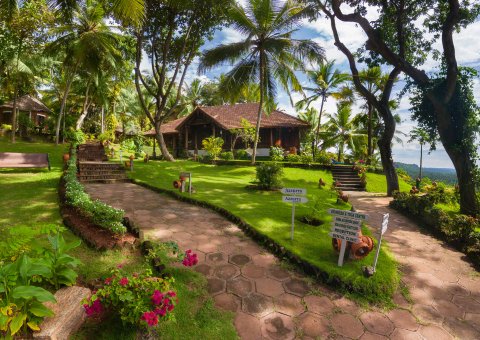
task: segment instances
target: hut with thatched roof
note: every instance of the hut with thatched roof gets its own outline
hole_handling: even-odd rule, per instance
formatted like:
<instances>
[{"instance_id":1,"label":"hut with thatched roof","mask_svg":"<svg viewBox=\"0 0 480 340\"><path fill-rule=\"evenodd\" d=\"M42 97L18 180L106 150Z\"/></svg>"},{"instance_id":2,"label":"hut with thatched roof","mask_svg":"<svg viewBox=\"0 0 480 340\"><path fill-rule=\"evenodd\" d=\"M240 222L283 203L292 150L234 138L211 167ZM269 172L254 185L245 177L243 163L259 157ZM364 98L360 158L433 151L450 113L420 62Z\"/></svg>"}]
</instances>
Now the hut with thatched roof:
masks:
<instances>
[{"instance_id":1,"label":"hut with thatched roof","mask_svg":"<svg viewBox=\"0 0 480 340\"><path fill-rule=\"evenodd\" d=\"M46 120L51 112L49 108L38 99L33 97L29 95L25 95L18 98L17 101L17 107L18 111L28 114L29 118L36 127L43 128ZM0 124L12 124L13 110L13 100L0 105Z\"/></svg>"}]
</instances>

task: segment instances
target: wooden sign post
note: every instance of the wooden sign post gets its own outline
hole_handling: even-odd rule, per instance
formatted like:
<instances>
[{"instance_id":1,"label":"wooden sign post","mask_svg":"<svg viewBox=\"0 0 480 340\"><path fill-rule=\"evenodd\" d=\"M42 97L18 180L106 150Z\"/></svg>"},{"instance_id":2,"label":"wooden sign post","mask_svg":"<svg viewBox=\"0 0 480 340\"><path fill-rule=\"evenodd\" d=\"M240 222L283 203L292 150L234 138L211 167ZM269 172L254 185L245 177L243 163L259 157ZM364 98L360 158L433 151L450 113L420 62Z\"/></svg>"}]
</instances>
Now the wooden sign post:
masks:
<instances>
[{"instance_id":1,"label":"wooden sign post","mask_svg":"<svg viewBox=\"0 0 480 340\"><path fill-rule=\"evenodd\" d=\"M295 209L295 204L302 203L307 203L308 201L309 200L305 197L301 197L305 196L307 192L306 189L298 188L283 188L282 187L281 192L286 195L301 195L303 196L282 196L282 201L288 203L292 203L292 208L291 231L291 239L293 242L294 236L294 231Z\"/></svg>"},{"instance_id":2,"label":"wooden sign post","mask_svg":"<svg viewBox=\"0 0 480 340\"><path fill-rule=\"evenodd\" d=\"M368 215L358 213L349 211L334 209L329 209L328 212L334 217L333 219L331 232L328 234L333 238L342 240L341 244L339 257L338 262L338 266L343 266L344 259L346 248L347 242L356 243L360 241L359 237L361 226L361 222L368 219Z\"/></svg>"},{"instance_id":3,"label":"wooden sign post","mask_svg":"<svg viewBox=\"0 0 480 340\"><path fill-rule=\"evenodd\" d=\"M381 245L382 239L384 234L388 228L389 214L387 213L388 214L383 214L383 218L382 225L381 224L379 239L376 253L373 265L373 272L375 272Z\"/></svg>"}]
</instances>

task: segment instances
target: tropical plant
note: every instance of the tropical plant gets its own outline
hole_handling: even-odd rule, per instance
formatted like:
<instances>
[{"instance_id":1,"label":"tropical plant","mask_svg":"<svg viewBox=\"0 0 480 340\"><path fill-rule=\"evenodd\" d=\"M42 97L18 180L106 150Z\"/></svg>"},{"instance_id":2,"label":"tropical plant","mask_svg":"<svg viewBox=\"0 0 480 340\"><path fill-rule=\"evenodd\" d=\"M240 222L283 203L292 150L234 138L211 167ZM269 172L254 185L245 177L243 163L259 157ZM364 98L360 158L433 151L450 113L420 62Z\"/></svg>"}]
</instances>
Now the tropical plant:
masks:
<instances>
[{"instance_id":1,"label":"tropical plant","mask_svg":"<svg viewBox=\"0 0 480 340\"><path fill-rule=\"evenodd\" d=\"M256 132L255 126L250 123L247 119L241 117L241 128L237 128L229 130L233 137L231 147L231 151L233 152L237 143L238 139L242 140L245 148L248 148L251 143L255 140Z\"/></svg>"},{"instance_id":2,"label":"tropical plant","mask_svg":"<svg viewBox=\"0 0 480 340\"><path fill-rule=\"evenodd\" d=\"M210 136L202 141L202 144L203 148L208 154L212 160L216 160L220 154L222 150L222 147L224 143L224 140L220 137Z\"/></svg>"},{"instance_id":3,"label":"tropical plant","mask_svg":"<svg viewBox=\"0 0 480 340\"><path fill-rule=\"evenodd\" d=\"M302 135L302 150L309 150L312 154L314 153L313 149L317 148L315 140L316 136L316 128L318 124L319 113L318 110L313 107L309 107L304 111L299 112L298 118L304 121L309 124L308 130L305 131Z\"/></svg>"},{"instance_id":4,"label":"tropical plant","mask_svg":"<svg viewBox=\"0 0 480 340\"><path fill-rule=\"evenodd\" d=\"M269 190L281 187L281 178L283 174L283 168L281 164L276 162L265 162L260 164L256 168L256 175L257 183L258 187L265 190Z\"/></svg>"},{"instance_id":5,"label":"tropical plant","mask_svg":"<svg viewBox=\"0 0 480 340\"><path fill-rule=\"evenodd\" d=\"M283 148L279 147L272 146L271 148L270 146L269 156L270 154L270 159L273 161L283 161L284 159L284 152Z\"/></svg>"},{"instance_id":6,"label":"tropical plant","mask_svg":"<svg viewBox=\"0 0 480 340\"><path fill-rule=\"evenodd\" d=\"M344 103L337 105L337 113L333 115L327 114L328 120L326 124L325 131L323 134L324 138L324 144L330 146L337 145L337 159L339 162L343 160L344 150L347 145L353 150L357 149L355 145L360 139L365 139L366 134L356 126L355 121L356 117L352 115L352 110L349 104Z\"/></svg>"},{"instance_id":7,"label":"tropical plant","mask_svg":"<svg viewBox=\"0 0 480 340\"><path fill-rule=\"evenodd\" d=\"M199 67L199 72L204 72L218 65L234 62L238 62L227 74L226 88L233 93L238 92L248 84L258 83L260 95L252 160L255 164L261 120L263 111L270 112L276 95L276 79L290 95L290 88L294 91L301 91L302 87L295 74L296 70L303 69L305 61L319 62L323 59L324 51L320 46L311 40L302 40L296 39L292 36L295 31L294 27L299 24L301 20L307 17L309 12L306 6L298 2L288 1L278 4L271 0L250 0L245 8L235 2L228 10L228 16L232 26L246 37L243 41L219 46L204 52Z\"/></svg>"},{"instance_id":8,"label":"tropical plant","mask_svg":"<svg viewBox=\"0 0 480 340\"><path fill-rule=\"evenodd\" d=\"M353 101L353 95L349 89L349 88L344 85L350 80L351 76L335 68L335 60L331 61L327 61L319 64L318 70L308 72L307 74L311 83L313 83L315 87L304 87L304 89L313 93L296 104L299 108L308 107L315 101L319 100L321 101L319 114L316 120L315 133L312 144L312 155L315 159L315 154L319 141L319 137L321 126L321 121L324 105L328 97L331 97L342 100Z\"/></svg>"}]
</instances>

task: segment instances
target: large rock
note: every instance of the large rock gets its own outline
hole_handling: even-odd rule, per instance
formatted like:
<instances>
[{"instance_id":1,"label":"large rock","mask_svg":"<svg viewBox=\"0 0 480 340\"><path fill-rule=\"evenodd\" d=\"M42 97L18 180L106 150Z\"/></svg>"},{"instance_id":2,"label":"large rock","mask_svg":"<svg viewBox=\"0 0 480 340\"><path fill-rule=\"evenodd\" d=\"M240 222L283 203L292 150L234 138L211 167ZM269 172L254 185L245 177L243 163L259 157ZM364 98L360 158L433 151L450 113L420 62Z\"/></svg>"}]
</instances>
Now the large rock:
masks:
<instances>
[{"instance_id":1,"label":"large rock","mask_svg":"<svg viewBox=\"0 0 480 340\"><path fill-rule=\"evenodd\" d=\"M82 304L82 300L89 297L91 293L90 289L76 286L63 288L56 292L55 297L58 303L47 303L46 306L54 311L55 316L44 320L40 326L41 331L33 334L34 339L57 340L67 340L71 334L78 330L85 320L86 315Z\"/></svg>"}]
</instances>

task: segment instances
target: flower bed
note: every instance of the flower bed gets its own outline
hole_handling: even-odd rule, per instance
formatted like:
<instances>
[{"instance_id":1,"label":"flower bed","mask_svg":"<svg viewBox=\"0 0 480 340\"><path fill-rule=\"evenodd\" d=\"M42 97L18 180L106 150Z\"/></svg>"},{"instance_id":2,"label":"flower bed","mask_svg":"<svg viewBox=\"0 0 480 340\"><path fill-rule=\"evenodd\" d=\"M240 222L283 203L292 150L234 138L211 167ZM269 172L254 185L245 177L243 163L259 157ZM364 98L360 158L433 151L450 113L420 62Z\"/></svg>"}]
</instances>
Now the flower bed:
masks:
<instances>
[{"instance_id":1,"label":"flower bed","mask_svg":"<svg viewBox=\"0 0 480 340\"><path fill-rule=\"evenodd\" d=\"M402 192L395 194L394 199L390 204L391 207L421 222L422 226L431 231L436 235L467 255L471 260L475 266L480 267L480 219L461 214L450 215L441 209L435 206L437 198L435 193L420 195L410 194Z\"/></svg>"}]
</instances>

